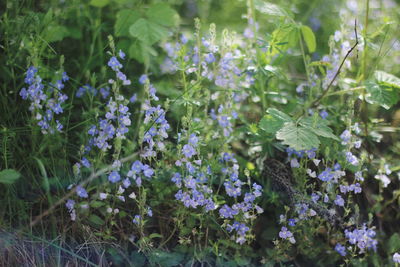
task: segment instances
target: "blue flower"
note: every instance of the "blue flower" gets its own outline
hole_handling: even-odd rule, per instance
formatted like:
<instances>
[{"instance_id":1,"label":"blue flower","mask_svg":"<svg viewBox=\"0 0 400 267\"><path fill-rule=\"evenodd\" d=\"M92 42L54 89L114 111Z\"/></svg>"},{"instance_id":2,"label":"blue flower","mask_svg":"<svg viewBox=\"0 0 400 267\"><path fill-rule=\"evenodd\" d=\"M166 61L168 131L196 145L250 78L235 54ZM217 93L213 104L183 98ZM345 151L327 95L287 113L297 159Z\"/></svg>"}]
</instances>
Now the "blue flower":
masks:
<instances>
[{"instance_id":1,"label":"blue flower","mask_svg":"<svg viewBox=\"0 0 400 267\"><path fill-rule=\"evenodd\" d=\"M227 205L225 204L219 211L220 216L223 218L233 218L233 216L238 214L238 211L236 210L234 210Z\"/></svg>"},{"instance_id":2,"label":"blue flower","mask_svg":"<svg viewBox=\"0 0 400 267\"><path fill-rule=\"evenodd\" d=\"M141 75L139 79L139 83L143 85L144 84L148 81L149 81L148 76L144 74L142 75Z\"/></svg>"},{"instance_id":3,"label":"blue flower","mask_svg":"<svg viewBox=\"0 0 400 267\"><path fill-rule=\"evenodd\" d=\"M108 179L111 183L115 183L119 181L120 181L121 178L119 173L117 171L113 171L109 174Z\"/></svg>"},{"instance_id":4,"label":"blue flower","mask_svg":"<svg viewBox=\"0 0 400 267\"><path fill-rule=\"evenodd\" d=\"M194 148L190 145L189 144L185 144L182 149L182 153L184 154L186 158L190 158L196 154L196 152Z\"/></svg>"},{"instance_id":5,"label":"blue flower","mask_svg":"<svg viewBox=\"0 0 400 267\"><path fill-rule=\"evenodd\" d=\"M337 245L336 243L335 250L342 256L346 256L347 252L346 254L346 248L342 245L338 243Z\"/></svg>"},{"instance_id":6,"label":"blue flower","mask_svg":"<svg viewBox=\"0 0 400 267\"><path fill-rule=\"evenodd\" d=\"M76 188L76 192L79 197L84 198L88 198L88 194L86 190L82 187L81 186L77 186Z\"/></svg>"},{"instance_id":7,"label":"blue flower","mask_svg":"<svg viewBox=\"0 0 400 267\"><path fill-rule=\"evenodd\" d=\"M139 215L135 215L133 220L132 221L133 223L139 225L141 220L141 216Z\"/></svg>"},{"instance_id":8,"label":"blue flower","mask_svg":"<svg viewBox=\"0 0 400 267\"><path fill-rule=\"evenodd\" d=\"M122 68L122 65L114 55L113 57L111 57L108 63L108 66L111 67L112 70L117 71Z\"/></svg>"},{"instance_id":9,"label":"blue flower","mask_svg":"<svg viewBox=\"0 0 400 267\"><path fill-rule=\"evenodd\" d=\"M335 200L334 201L335 204L339 206L342 206L343 207L345 203L343 198L339 195L337 195Z\"/></svg>"},{"instance_id":10,"label":"blue flower","mask_svg":"<svg viewBox=\"0 0 400 267\"><path fill-rule=\"evenodd\" d=\"M150 167L150 166L146 164L142 166L142 168L144 176L149 177L147 178L152 178L150 177L154 174L154 170L151 168Z\"/></svg>"},{"instance_id":11,"label":"blue flower","mask_svg":"<svg viewBox=\"0 0 400 267\"><path fill-rule=\"evenodd\" d=\"M289 231L286 227L282 227L280 232L279 233L279 237L283 239L289 239L289 240L292 244L296 243L296 242L291 231Z\"/></svg>"},{"instance_id":12,"label":"blue flower","mask_svg":"<svg viewBox=\"0 0 400 267\"><path fill-rule=\"evenodd\" d=\"M319 113L322 119L326 119L328 116L328 112L325 110L321 110L323 111L319 111L321 112Z\"/></svg>"},{"instance_id":13,"label":"blue flower","mask_svg":"<svg viewBox=\"0 0 400 267\"><path fill-rule=\"evenodd\" d=\"M125 53L121 50L119 50L118 54L121 59L125 59Z\"/></svg>"},{"instance_id":14,"label":"blue flower","mask_svg":"<svg viewBox=\"0 0 400 267\"><path fill-rule=\"evenodd\" d=\"M71 199L68 199L66 203L66 205L67 209L71 212L74 208L75 204L75 201Z\"/></svg>"}]
</instances>

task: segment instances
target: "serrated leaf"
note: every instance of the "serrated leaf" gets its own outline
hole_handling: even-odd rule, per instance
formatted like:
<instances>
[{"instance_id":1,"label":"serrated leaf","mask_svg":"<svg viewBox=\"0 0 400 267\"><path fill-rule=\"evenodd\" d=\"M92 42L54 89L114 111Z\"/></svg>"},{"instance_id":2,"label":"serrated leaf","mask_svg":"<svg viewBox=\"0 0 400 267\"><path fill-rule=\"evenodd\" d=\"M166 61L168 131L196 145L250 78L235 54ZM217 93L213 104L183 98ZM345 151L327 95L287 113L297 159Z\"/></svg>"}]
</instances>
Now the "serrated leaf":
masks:
<instances>
[{"instance_id":1,"label":"serrated leaf","mask_svg":"<svg viewBox=\"0 0 400 267\"><path fill-rule=\"evenodd\" d=\"M266 132L271 134L275 134L283 125L283 122L273 117L272 115L268 114L267 114L260 120L259 124L259 128Z\"/></svg>"},{"instance_id":2,"label":"serrated leaf","mask_svg":"<svg viewBox=\"0 0 400 267\"><path fill-rule=\"evenodd\" d=\"M398 93L396 92L396 88L388 86L386 86L382 84L381 85L371 81L367 82L366 83L366 88L367 92L371 95L366 99L369 101L373 103L377 103L381 106L386 109L388 109L392 106L398 102Z\"/></svg>"},{"instance_id":3,"label":"serrated leaf","mask_svg":"<svg viewBox=\"0 0 400 267\"><path fill-rule=\"evenodd\" d=\"M116 17L116 21L114 27L114 32L116 36L130 36L129 33L129 27L135 23L140 17L140 15L136 10L128 9L126 10L122 10L117 13Z\"/></svg>"},{"instance_id":4,"label":"serrated leaf","mask_svg":"<svg viewBox=\"0 0 400 267\"><path fill-rule=\"evenodd\" d=\"M275 4L261 0L255 0L254 3L254 5L255 9L264 14L267 14L271 16L285 16L290 17L290 15L282 8Z\"/></svg>"},{"instance_id":5,"label":"serrated leaf","mask_svg":"<svg viewBox=\"0 0 400 267\"><path fill-rule=\"evenodd\" d=\"M316 48L316 39L314 34L311 28L307 26L303 25L301 27L301 31L302 35L310 53L311 53L315 52Z\"/></svg>"},{"instance_id":6,"label":"serrated leaf","mask_svg":"<svg viewBox=\"0 0 400 267\"><path fill-rule=\"evenodd\" d=\"M259 128L266 132L271 134L275 134L277 131L283 127L284 123L288 122L292 122L292 119L286 114L278 110L273 108L269 108L267 111L268 114L263 117L260 121L259 124Z\"/></svg>"},{"instance_id":7,"label":"serrated leaf","mask_svg":"<svg viewBox=\"0 0 400 267\"><path fill-rule=\"evenodd\" d=\"M167 35L167 32L165 28L153 22L143 18L139 18L134 24L130 26L129 31L130 35L137 38L143 42L149 45L151 45L160 40Z\"/></svg>"},{"instance_id":8,"label":"serrated leaf","mask_svg":"<svg viewBox=\"0 0 400 267\"><path fill-rule=\"evenodd\" d=\"M175 26L177 25L179 20L179 16L177 12L173 9L166 3L157 3L152 5L151 5L149 9L147 10L146 14L149 20L164 26L170 27Z\"/></svg>"},{"instance_id":9,"label":"serrated leaf","mask_svg":"<svg viewBox=\"0 0 400 267\"><path fill-rule=\"evenodd\" d=\"M276 134L276 138L283 141L283 144L287 145L294 149L298 151L301 150L308 150L313 148L317 148L319 146L320 142L317 136L311 130L300 125L297 125L293 122L286 122L283 127Z\"/></svg>"},{"instance_id":10,"label":"serrated leaf","mask_svg":"<svg viewBox=\"0 0 400 267\"><path fill-rule=\"evenodd\" d=\"M11 184L13 183L20 178L21 174L17 171L13 169L7 169L0 171L0 183L7 184Z\"/></svg>"},{"instance_id":11,"label":"serrated leaf","mask_svg":"<svg viewBox=\"0 0 400 267\"><path fill-rule=\"evenodd\" d=\"M269 108L268 110L267 108L267 113L268 113L275 118L281 121L286 122L291 122L293 121L291 117L285 113L274 108Z\"/></svg>"},{"instance_id":12,"label":"serrated leaf","mask_svg":"<svg viewBox=\"0 0 400 267\"><path fill-rule=\"evenodd\" d=\"M320 119L317 117L308 117L300 120L299 124L306 128L310 130L317 135L320 136L333 139L339 141L339 138L333 134L333 130L327 125L325 121Z\"/></svg>"},{"instance_id":13,"label":"serrated leaf","mask_svg":"<svg viewBox=\"0 0 400 267\"><path fill-rule=\"evenodd\" d=\"M383 83L389 86L397 88L400 88L400 78L397 77L391 74L381 71L375 71L374 75L375 79L378 83Z\"/></svg>"},{"instance_id":14,"label":"serrated leaf","mask_svg":"<svg viewBox=\"0 0 400 267\"><path fill-rule=\"evenodd\" d=\"M91 0L89 4L93 6L101 8L109 4L110 2L110 0Z\"/></svg>"}]
</instances>

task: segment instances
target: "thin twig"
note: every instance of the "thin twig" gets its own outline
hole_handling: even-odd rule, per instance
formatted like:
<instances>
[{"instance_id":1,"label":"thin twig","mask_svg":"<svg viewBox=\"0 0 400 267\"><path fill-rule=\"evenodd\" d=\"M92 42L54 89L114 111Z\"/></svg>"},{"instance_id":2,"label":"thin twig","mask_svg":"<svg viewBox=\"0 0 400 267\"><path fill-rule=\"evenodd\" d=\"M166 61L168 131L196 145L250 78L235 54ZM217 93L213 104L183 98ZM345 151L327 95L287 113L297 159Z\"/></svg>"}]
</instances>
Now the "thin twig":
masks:
<instances>
[{"instance_id":1,"label":"thin twig","mask_svg":"<svg viewBox=\"0 0 400 267\"><path fill-rule=\"evenodd\" d=\"M320 96L313 101L310 105L309 107L311 108L316 107L319 103L327 94L329 90L340 73L341 70L345 62L349 56L359 43L358 39L357 30L357 20L355 20L355 26L354 26L356 41L355 43L347 53L343 59L337 71L327 87Z\"/></svg>"},{"instance_id":2,"label":"thin twig","mask_svg":"<svg viewBox=\"0 0 400 267\"><path fill-rule=\"evenodd\" d=\"M86 179L74 187L66 194L60 199L46 210L39 215L32 221L31 220L30 227L31 227L35 226L42 218L48 215L57 207L62 204L75 193L78 186L82 187L91 182L98 177L106 173L115 168L110 165L96 172L91 175ZM132 159L136 158L138 153L134 153L122 159L121 158L121 163L124 163L132 160Z\"/></svg>"}]
</instances>

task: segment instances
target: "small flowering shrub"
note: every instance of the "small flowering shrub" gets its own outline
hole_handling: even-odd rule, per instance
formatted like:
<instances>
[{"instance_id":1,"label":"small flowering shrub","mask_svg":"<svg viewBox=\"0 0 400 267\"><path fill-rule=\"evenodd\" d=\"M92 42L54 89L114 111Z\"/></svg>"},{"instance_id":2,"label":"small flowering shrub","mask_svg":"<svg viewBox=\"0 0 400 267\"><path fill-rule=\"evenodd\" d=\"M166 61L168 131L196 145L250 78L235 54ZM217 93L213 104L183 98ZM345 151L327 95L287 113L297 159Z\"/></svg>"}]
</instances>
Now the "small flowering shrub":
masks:
<instances>
[{"instance_id":1,"label":"small flowering shrub","mask_svg":"<svg viewBox=\"0 0 400 267\"><path fill-rule=\"evenodd\" d=\"M19 72L22 76L7 76L5 84L14 86L2 108L9 112L17 103L19 112L1 119L2 155L0 184L6 188L3 197L8 208L1 213L0 227L20 227L24 232L28 222L32 233L37 234L42 224L42 235L78 244L94 239L103 245L107 260L115 265L162 266L271 266L280 265L313 266L397 266L400 262L400 240L398 218L400 165L399 110L400 79L398 33L393 25L398 24L400 7L393 1L383 1L393 9L388 11L376 1L367 1L366 5L358 1L338 2L337 6L319 1L321 9L304 9L311 4L303 0L277 3L254 0L207 4L203 1L193 1L198 9L176 1L146 1L140 4L127 1L92 0L89 4L61 3L52 7L48 13L35 16L31 25L14 24L37 34L38 38L24 36L19 40L21 53L29 55L15 68L18 57L7 54L9 73ZM241 26L230 26L232 18L208 24L203 11L233 2L234 16ZM76 54L76 58L60 56L60 66L53 70L58 53L45 57L43 51ZM26 212L19 220L14 216L19 209ZM11 33L4 15L3 31ZM73 39L90 44L81 48ZM86 263L94 264L94 257L86 256ZM89 9L97 9L100 15L91 15ZM17 40L5 41L10 48ZM84 36L77 29L93 33ZM14 161L13 154L24 160ZM102 15L101 10L113 11ZM58 17L64 9L65 17Z\"/></svg>"}]
</instances>

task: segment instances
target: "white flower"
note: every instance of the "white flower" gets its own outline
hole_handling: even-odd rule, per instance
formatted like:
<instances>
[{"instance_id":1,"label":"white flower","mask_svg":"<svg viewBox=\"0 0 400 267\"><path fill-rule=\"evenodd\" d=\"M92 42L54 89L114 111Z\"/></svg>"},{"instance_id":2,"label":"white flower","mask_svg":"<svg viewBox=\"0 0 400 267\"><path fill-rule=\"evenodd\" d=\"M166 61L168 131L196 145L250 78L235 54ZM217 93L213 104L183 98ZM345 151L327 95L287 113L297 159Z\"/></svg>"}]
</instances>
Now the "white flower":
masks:
<instances>
[{"instance_id":1,"label":"white flower","mask_svg":"<svg viewBox=\"0 0 400 267\"><path fill-rule=\"evenodd\" d=\"M393 261L396 263L400 263L400 254L396 252L393 256Z\"/></svg>"},{"instance_id":2,"label":"white flower","mask_svg":"<svg viewBox=\"0 0 400 267\"><path fill-rule=\"evenodd\" d=\"M374 178L379 180L383 183L383 187L386 188L391 182L387 175L383 174L376 174Z\"/></svg>"}]
</instances>

